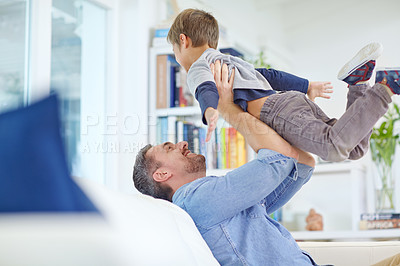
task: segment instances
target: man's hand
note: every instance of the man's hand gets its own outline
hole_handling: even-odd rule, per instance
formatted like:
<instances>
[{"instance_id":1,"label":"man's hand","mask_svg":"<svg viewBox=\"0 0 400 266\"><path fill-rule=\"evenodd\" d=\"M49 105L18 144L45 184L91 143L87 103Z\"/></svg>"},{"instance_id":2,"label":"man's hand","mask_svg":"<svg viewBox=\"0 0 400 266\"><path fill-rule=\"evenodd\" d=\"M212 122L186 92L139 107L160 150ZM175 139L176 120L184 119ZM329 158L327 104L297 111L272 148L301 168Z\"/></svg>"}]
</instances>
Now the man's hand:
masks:
<instances>
[{"instance_id":1,"label":"man's hand","mask_svg":"<svg viewBox=\"0 0 400 266\"><path fill-rule=\"evenodd\" d=\"M328 93L332 93L333 91L333 87L331 84L331 82L309 82L309 85L307 93L308 96L311 101L315 101L316 96L317 97L320 97L328 99L330 99L330 96L326 94Z\"/></svg>"},{"instance_id":2,"label":"man's hand","mask_svg":"<svg viewBox=\"0 0 400 266\"><path fill-rule=\"evenodd\" d=\"M208 126L208 128L206 138L206 142L207 142L211 139L211 135L214 131L216 128L217 123L219 116L219 112L215 109L211 107L208 107L205 112L205 118L207 122Z\"/></svg>"},{"instance_id":3,"label":"man's hand","mask_svg":"<svg viewBox=\"0 0 400 266\"><path fill-rule=\"evenodd\" d=\"M235 74L235 70L233 69L230 77L228 80L229 74L228 66L224 63L223 67L218 59L215 63L210 65L211 70L214 76L214 79L218 90L219 98L218 108L223 114L228 106L234 105L233 100L233 83Z\"/></svg>"}]
</instances>

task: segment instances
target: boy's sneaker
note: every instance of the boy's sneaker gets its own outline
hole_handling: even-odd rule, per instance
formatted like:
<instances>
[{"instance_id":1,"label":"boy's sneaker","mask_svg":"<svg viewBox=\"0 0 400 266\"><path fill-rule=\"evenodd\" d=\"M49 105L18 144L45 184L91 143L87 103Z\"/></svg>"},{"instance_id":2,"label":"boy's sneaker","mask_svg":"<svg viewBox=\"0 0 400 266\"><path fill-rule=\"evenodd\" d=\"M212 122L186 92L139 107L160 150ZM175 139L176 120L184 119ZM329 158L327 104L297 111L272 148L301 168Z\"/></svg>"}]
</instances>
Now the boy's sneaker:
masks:
<instances>
[{"instance_id":1,"label":"boy's sneaker","mask_svg":"<svg viewBox=\"0 0 400 266\"><path fill-rule=\"evenodd\" d=\"M339 80L343 80L345 82L350 85L354 85L360 82L364 82L369 80L371 76L375 66L375 60L381 55L383 50L383 46L379 43L370 43L361 49L350 61L345 64L339 72L337 76Z\"/></svg>"},{"instance_id":2,"label":"boy's sneaker","mask_svg":"<svg viewBox=\"0 0 400 266\"><path fill-rule=\"evenodd\" d=\"M400 67L395 67L397 68L388 68L378 69L376 75L376 83L381 83L385 77L386 79L386 86L389 87L394 94L400 94Z\"/></svg>"}]
</instances>

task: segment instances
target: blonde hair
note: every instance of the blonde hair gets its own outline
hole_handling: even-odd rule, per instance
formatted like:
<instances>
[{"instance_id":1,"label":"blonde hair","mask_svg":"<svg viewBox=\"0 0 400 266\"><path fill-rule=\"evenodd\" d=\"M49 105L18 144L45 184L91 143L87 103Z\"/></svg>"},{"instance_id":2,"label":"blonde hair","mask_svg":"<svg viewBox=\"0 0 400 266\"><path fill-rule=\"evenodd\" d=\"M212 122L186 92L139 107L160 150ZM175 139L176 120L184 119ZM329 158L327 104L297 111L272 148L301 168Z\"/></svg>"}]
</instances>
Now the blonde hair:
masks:
<instances>
[{"instance_id":1,"label":"blonde hair","mask_svg":"<svg viewBox=\"0 0 400 266\"><path fill-rule=\"evenodd\" d=\"M189 37L192 41L193 47L198 47L207 44L212 48L216 49L218 45L219 33L219 29L217 20L209 13L201 10L195 9L186 9L179 14L174 21L168 33L167 40L172 44L180 44L179 37L180 34L184 34Z\"/></svg>"}]
</instances>

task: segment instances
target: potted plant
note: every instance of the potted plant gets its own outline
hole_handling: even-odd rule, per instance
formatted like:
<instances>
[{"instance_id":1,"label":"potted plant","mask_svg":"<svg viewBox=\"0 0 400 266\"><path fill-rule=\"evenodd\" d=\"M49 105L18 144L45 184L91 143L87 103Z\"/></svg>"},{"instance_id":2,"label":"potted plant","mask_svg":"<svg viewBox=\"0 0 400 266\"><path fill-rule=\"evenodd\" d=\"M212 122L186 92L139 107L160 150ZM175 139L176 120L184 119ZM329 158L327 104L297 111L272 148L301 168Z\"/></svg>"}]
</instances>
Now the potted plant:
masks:
<instances>
[{"instance_id":1,"label":"potted plant","mask_svg":"<svg viewBox=\"0 0 400 266\"><path fill-rule=\"evenodd\" d=\"M395 126L400 119L400 113L398 104L393 103L384 117L384 120L380 126L376 128L374 128L371 136L370 147L371 147L372 159L377 168L379 176L375 185L375 196L376 210L377 212L390 211L394 211L395 207L394 202L395 179L392 172L392 165L397 145L399 142L399 132L396 133Z\"/></svg>"}]
</instances>

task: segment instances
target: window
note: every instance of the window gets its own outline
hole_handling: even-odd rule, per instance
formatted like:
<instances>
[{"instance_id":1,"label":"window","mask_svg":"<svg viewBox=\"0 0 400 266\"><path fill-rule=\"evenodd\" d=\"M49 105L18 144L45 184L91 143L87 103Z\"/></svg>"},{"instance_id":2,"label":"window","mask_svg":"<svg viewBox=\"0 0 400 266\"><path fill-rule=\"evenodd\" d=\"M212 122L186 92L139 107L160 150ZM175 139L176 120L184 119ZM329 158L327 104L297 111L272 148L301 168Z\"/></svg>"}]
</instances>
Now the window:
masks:
<instances>
[{"instance_id":1,"label":"window","mask_svg":"<svg viewBox=\"0 0 400 266\"><path fill-rule=\"evenodd\" d=\"M26 37L26 8L27 6L26 1L9 1L0 1L0 59L0 112L23 105L24 102L25 62Z\"/></svg>"},{"instance_id":2,"label":"window","mask_svg":"<svg viewBox=\"0 0 400 266\"><path fill-rule=\"evenodd\" d=\"M0 0L0 112L29 104L51 93L57 93L60 100L62 132L68 162L72 175L94 179L101 183L106 183L106 168L105 159L108 151L103 148L105 136L104 130L106 122L106 102L107 66L106 62L108 45L107 32L110 28L107 19L115 1L101 0Z\"/></svg>"},{"instance_id":3,"label":"window","mask_svg":"<svg viewBox=\"0 0 400 266\"><path fill-rule=\"evenodd\" d=\"M105 115L106 62L106 10L88 1L75 1L53 0L52 13L51 75L51 89L60 96L64 144L66 145L67 158L72 174L78 176L91 177L103 183L106 181L104 176L105 154L99 146L104 142L103 138L101 121Z\"/></svg>"}]
</instances>

